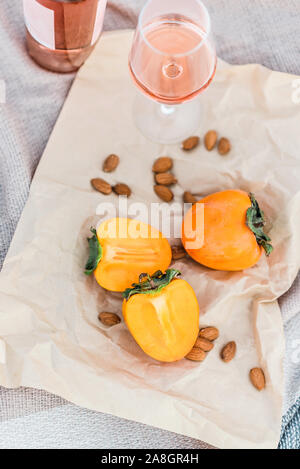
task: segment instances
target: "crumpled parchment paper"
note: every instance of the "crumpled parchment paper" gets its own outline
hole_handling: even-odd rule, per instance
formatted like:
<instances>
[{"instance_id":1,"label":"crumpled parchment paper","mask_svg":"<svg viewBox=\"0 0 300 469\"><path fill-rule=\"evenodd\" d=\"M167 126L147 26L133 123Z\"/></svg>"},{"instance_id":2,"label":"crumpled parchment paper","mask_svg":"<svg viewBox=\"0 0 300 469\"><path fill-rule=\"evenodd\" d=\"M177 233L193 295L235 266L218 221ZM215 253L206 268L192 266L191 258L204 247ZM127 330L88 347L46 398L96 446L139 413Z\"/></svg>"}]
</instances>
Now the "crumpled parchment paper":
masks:
<instances>
[{"instance_id":1,"label":"crumpled parchment paper","mask_svg":"<svg viewBox=\"0 0 300 469\"><path fill-rule=\"evenodd\" d=\"M300 264L300 156L299 109L292 100L294 76L270 71L258 65L228 66L220 61L214 82L202 96L203 114L199 135L213 128L232 141L232 151L224 158L215 151L207 152L203 145L189 154L183 152L178 145L163 146L146 140L134 126L132 114L132 103L136 92L128 74L127 59L132 37L132 31L105 34L85 66L80 70L45 151L33 181L29 198L0 276L0 384L7 387L26 386L46 389L82 406L191 436L221 448L275 448L280 435L283 377L284 338L280 311L276 299L292 285ZM90 178L103 177L112 183L126 182L134 192L128 202L160 202L153 192L152 164L156 157L167 154L174 158L174 172L180 183L174 189L176 202L180 202L184 189L202 196L220 190L236 188L254 192L270 221L271 234L275 250L268 260L264 255L256 266L243 272L232 273L212 271L186 258L174 264L196 291L201 311L200 326L215 325L220 329L220 337L204 362L199 364L184 360L171 364L162 364L146 356L135 343L123 322L108 330L96 318L100 311L121 312L121 295L106 292L82 273L87 254L86 236L92 223L100 219L99 204L106 202L117 204L117 195L103 196L90 187ZM260 393L250 385L248 373L253 366L261 366L266 372L267 388ZM226 365L219 358L221 347L231 339L237 342L237 356ZM112 174L102 174L102 161L109 153L117 153L122 161Z\"/></svg>"}]
</instances>

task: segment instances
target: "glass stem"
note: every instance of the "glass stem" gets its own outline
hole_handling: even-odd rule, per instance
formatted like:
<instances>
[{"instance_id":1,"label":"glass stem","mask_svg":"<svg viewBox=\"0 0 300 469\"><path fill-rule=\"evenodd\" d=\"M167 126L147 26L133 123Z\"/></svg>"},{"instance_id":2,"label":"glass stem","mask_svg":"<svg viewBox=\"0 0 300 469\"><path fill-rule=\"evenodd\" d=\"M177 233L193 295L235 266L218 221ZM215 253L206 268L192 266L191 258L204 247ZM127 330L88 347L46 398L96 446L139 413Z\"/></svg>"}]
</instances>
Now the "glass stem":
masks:
<instances>
[{"instance_id":1,"label":"glass stem","mask_svg":"<svg viewBox=\"0 0 300 469\"><path fill-rule=\"evenodd\" d=\"M160 110L163 115L165 116L169 116L175 112L175 106L165 104L161 104L160 106Z\"/></svg>"}]
</instances>

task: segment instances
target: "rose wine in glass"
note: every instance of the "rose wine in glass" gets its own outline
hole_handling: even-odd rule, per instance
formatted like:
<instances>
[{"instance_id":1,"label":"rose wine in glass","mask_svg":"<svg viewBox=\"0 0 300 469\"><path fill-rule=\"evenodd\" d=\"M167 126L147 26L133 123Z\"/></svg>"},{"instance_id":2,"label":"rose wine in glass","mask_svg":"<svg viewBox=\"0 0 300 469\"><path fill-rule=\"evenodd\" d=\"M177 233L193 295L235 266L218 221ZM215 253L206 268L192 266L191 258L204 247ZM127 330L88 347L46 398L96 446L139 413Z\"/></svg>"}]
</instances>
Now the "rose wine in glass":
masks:
<instances>
[{"instance_id":1,"label":"rose wine in glass","mask_svg":"<svg viewBox=\"0 0 300 469\"><path fill-rule=\"evenodd\" d=\"M208 12L199 0L191 0L184 2L177 0L149 0L141 14L132 47L129 60L129 66L132 77L139 90L151 100L147 100L137 97L134 113L137 125L144 134L153 140L165 143L172 143L183 139L188 136L199 127L201 115L201 105L194 98L210 85L215 73L217 59L211 32Z\"/></svg>"}]
</instances>

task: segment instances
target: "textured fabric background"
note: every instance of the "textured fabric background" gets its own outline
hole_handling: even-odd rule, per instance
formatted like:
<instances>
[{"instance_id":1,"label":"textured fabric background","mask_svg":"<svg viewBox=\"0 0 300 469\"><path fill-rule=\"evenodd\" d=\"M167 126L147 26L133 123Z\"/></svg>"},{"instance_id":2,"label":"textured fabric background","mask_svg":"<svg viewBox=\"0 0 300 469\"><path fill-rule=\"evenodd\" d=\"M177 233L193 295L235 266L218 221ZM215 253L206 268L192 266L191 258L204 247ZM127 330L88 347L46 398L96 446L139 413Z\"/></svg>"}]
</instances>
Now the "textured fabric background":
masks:
<instances>
[{"instance_id":1,"label":"textured fabric background","mask_svg":"<svg viewBox=\"0 0 300 469\"><path fill-rule=\"evenodd\" d=\"M1 48L0 79L6 82L6 104L0 104L0 269L27 198L30 182L75 75L60 75L47 72L35 65L26 54L24 39L24 30L21 0L0 0L0 44ZM39 390L26 389L8 390L0 387L0 448L142 448L206 448L205 444L182 436L77 407L58 397ZM219 56L230 63L241 64L252 62L260 63L272 69L300 75L300 48L299 41L300 19L300 0L217 0L205 0L211 15ZM286 376L285 411L280 448L300 448L300 278L298 277L292 288L280 301L284 321L287 344L285 368ZM138 14L145 1L140 0L109 1L105 22L105 30L135 27Z\"/></svg>"}]
</instances>

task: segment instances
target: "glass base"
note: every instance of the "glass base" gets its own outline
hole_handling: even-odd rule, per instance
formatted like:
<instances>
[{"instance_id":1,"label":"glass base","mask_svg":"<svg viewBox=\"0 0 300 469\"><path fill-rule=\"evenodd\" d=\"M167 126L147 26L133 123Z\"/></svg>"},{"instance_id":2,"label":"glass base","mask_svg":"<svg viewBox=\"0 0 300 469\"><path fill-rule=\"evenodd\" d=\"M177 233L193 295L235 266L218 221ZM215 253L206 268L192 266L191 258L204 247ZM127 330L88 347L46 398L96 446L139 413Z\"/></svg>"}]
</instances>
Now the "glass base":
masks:
<instances>
[{"instance_id":1,"label":"glass base","mask_svg":"<svg viewBox=\"0 0 300 469\"><path fill-rule=\"evenodd\" d=\"M136 96L133 107L133 116L135 124L144 136L153 141L158 143L169 144L181 142L186 138L192 135L200 126L202 113L199 98L177 105L167 105L156 102L139 93Z\"/></svg>"}]
</instances>

